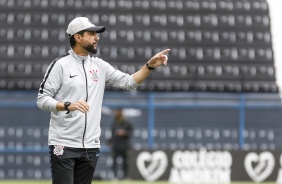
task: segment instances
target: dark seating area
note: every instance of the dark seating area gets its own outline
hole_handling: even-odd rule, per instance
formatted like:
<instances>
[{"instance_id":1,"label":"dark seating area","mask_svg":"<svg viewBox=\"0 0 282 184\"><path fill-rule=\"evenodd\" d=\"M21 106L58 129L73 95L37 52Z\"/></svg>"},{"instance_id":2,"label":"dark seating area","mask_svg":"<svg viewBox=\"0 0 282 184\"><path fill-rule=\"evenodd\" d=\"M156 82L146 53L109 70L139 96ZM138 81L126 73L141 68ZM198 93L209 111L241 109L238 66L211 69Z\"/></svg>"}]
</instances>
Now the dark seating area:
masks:
<instances>
[{"instance_id":1,"label":"dark seating area","mask_svg":"<svg viewBox=\"0 0 282 184\"><path fill-rule=\"evenodd\" d=\"M100 35L99 51L97 55L117 68L124 72L133 73L139 69L152 55L165 48L170 48L169 59L169 64L154 71L147 81L137 89L143 91L185 91L230 92L266 92L275 93L279 91L276 83L268 3L264 0L134 0L109 0L95 1L53 0L49 1L45 0L0 0L0 19L1 23L0 34L1 43L0 48L0 89L17 90L37 90L49 63L69 50L69 44L68 37L65 32L68 23L76 16L85 16L93 20L94 24L106 26L106 32ZM107 86L107 90L119 90Z\"/></svg>"}]
</instances>

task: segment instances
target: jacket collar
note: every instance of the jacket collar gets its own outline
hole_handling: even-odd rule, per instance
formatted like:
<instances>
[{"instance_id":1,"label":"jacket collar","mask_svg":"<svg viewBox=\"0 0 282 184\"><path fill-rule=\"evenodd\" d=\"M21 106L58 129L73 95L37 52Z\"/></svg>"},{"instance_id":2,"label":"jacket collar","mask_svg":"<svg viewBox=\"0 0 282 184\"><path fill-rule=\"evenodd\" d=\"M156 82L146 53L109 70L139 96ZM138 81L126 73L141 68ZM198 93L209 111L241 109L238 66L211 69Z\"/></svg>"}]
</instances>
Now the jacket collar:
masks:
<instances>
[{"instance_id":1,"label":"jacket collar","mask_svg":"<svg viewBox=\"0 0 282 184\"><path fill-rule=\"evenodd\" d=\"M85 61L86 61L90 59L90 56L89 55L85 56L81 56L76 54L73 50L70 50L69 52L71 56L73 56L74 59L75 57L75 61L81 64L82 64L83 59Z\"/></svg>"}]
</instances>

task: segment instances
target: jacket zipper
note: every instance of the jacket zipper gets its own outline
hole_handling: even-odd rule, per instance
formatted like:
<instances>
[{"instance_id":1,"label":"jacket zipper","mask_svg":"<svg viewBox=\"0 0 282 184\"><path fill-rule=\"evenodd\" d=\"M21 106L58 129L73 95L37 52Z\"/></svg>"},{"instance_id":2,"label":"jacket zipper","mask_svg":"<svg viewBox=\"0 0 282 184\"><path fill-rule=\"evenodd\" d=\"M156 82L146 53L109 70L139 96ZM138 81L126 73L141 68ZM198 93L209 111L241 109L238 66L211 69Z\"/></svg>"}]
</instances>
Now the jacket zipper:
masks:
<instances>
[{"instance_id":1,"label":"jacket zipper","mask_svg":"<svg viewBox=\"0 0 282 184\"><path fill-rule=\"evenodd\" d=\"M84 60L82 61L83 63L83 68L85 76L86 82L86 100L85 100L87 103L88 99L88 85L87 76L84 64ZM82 141L83 148L85 148L84 142L85 138L86 129L87 125L87 112L85 112L85 124L83 136Z\"/></svg>"}]
</instances>

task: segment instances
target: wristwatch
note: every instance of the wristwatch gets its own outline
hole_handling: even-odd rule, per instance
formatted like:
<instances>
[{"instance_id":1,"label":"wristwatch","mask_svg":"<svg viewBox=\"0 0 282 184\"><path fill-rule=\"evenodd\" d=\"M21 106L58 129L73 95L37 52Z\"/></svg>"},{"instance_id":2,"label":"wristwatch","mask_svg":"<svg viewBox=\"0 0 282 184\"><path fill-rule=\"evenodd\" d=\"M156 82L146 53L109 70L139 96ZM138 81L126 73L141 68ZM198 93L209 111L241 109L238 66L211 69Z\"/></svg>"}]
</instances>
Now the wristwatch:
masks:
<instances>
[{"instance_id":1,"label":"wristwatch","mask_svg":"<svg viewBox=\"0 0 282 184\"><path fill-rule=\"evenodd\" d=\"M71 105L71 102L64 102L64 109L67 110L66 114L69 114L70 112L71 111L67 108Z\"/></svg>"},{"instance_id":2,"label":"wristwatch","mask_svg":"<svg viewBox=\"0 0 282 184\"><path fill-rule=\"evenodd\" d=\"M146 63L146 67L150 70L154 70L155 68L148 65L150 64Z\"/></svg>"}]
</instances>

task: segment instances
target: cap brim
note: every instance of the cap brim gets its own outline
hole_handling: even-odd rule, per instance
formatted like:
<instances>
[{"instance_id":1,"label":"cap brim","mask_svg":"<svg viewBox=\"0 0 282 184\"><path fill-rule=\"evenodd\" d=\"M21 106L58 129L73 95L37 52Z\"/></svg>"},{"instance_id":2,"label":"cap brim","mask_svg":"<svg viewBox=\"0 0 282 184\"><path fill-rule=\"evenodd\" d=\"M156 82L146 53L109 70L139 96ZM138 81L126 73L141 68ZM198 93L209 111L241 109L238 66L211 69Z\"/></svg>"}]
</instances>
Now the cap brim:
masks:
<instances>
[{"instance_id":1,"label":"cap brim","mask_svg":"<svg viewBox=\"0 0 282 184\"><path fill-rule=\"evenodd\" d=\"M96 27L91 27L84 30L91 31L95 31L97 33L101 33L105 31L105 27L103 26L94 26Z\"/></svg>"}]
</instances>

